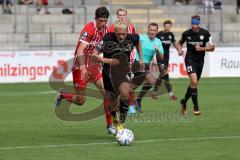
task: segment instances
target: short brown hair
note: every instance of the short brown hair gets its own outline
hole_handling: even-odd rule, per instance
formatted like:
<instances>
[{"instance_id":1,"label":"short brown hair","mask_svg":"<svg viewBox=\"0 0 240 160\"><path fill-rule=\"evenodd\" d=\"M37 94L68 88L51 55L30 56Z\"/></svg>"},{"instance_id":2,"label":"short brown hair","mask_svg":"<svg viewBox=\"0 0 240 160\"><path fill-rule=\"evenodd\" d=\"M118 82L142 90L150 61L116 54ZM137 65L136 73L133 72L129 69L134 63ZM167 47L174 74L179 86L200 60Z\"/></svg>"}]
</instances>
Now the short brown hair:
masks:
<instances>
[{"instance_id":1,"label":"short brown hair","mask_svg":"<svg viewBox=\"0 0 240 160\"><path fill-rule=\"evenodd\" d=\"M122 8L119 8L116 12L117 16L119 11L123 11L126 12L127 15L127 10Z\"/></svg>"},{"instance_id":2,"label":"short brown hair","mask_svg":"<svg viewBox=\"0 0 240 160\"><path fill-rule=\"evenodd\" d=\"M156 26L158 30L158 24L154 22L153 22L149 24L148 28L149 30L150 26Z\"/></svg>"},{"instance_id":3,"label":"short brown hair","mask_svg":"<svg viewBox=\"0 0 240 160\"><path fill-rule=\"evenodd\" d=\"M163 23L163 25L169 24L172 25L172 21L168 19L169 20L165 20Z\"/></svg>"}]
</instances>

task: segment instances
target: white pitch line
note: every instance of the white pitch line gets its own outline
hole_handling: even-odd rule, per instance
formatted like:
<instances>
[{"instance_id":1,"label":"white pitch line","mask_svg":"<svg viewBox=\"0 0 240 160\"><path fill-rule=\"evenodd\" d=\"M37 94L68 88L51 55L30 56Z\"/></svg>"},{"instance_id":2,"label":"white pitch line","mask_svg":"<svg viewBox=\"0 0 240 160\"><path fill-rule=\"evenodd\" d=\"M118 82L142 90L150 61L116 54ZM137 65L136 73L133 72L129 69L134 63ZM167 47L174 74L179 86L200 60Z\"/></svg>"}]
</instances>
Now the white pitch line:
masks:
<instances>
[{"instance_id":1,"label":"white pitch line","mask_svg":"<svg viewBox=\"0 0 240 160\"><path fill-rule=\"evenodd\" d=\"M4 97L7 96L5 97L10 96L20 96L35 95L40 95L49 94L58 93L55 91L43 91L39 92L23 92L19 93L21 92L15 93L17 92L13 93L2 93L1 92L0 97Z\"/></svg>"},{"instance_id":2,"label":"white pitch line","mask_svg":"<svg viewBox=\"0 0 240 160\"><path fill-rule=\"evenodd\" d=\"M66 147L83 146L101 145L107 145L117 143L115 142L100 142L98 143L93 143L75 144L55 144L49 145L31 146L27 146L9 147L1 147L0 150L7 150L24 149L31 149L48 148L55 148ZM205 137L181 138L174 138L160 139L156 139L144 140L134 141L134 143L152 143L164 141L181 141L198 140L208 140L225 139L240 139L240 136L226 136L224 137Z\"/></svg>"}]
</instances>

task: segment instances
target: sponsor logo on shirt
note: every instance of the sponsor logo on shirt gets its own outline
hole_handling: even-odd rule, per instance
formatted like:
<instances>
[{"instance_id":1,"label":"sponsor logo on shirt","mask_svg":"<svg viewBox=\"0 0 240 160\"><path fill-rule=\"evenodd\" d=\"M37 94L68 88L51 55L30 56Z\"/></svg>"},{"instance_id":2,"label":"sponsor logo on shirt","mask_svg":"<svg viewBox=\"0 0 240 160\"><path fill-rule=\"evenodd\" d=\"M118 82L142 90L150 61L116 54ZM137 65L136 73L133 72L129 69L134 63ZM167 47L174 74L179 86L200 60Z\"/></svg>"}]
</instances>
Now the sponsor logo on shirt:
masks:
<instances>
[{"instance_id":1,"label":"sponsor logo on shirt","mask_svg":"<svg viewBox=\"0 0 240 160\"><path fill-rule=\"evenodd\" d=\"M81 36L81 38L86 39L88 35L88 32L83 32Z\"/></svg>"}]
</instances>

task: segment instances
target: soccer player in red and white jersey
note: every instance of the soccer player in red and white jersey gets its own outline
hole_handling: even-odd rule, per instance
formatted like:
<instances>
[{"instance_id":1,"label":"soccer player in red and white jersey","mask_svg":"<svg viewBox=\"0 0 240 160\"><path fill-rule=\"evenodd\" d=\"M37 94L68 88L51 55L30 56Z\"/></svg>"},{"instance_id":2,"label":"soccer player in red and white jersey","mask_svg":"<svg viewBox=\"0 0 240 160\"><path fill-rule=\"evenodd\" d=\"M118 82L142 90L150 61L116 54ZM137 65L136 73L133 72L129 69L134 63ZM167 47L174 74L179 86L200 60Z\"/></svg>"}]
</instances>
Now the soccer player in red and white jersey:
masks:
<instances>
[{"instance_id":1,"label":"soccer player in red and white jersey","mask_svg":"<svg viewBox=\"0 0 240 160\"><path fill-rule=\"evenodd\" d=\"M65 93L61 88L58 95L56 99L56 106L60 106L61 100L65 99L72 103L80 105L84 104L86 98L84 92L86 88L88 83L90 82L94 83L101 93L104 95L104 90L102 76L101 68L101 64L91 59L91 56L95 48L100 42L103 37L108 31L106 24L109 16L109 12L105 6L96 9L95 14L95 21L88 23L81 31L79 40L76 47L72 70L73 80L75 91L76 94L69 93ZM111 117L110 114L110 121L108 117L107 123L108 131L114 133L114 128L111 128ZM108 113L106 109L105 107L105 112Z\"/></svg>"},{"instance_id":2,"label":"soccer player in red and white jersey","mask_svg":"<svg viewBox=\"0 0 240 160\"><path fill-rule=\"evenodd\" d=\"M126 23L128 22L127 15L127 10L125 9L119 8L116 13L117 13L117 18L118 20L116 21L126 22ZM135 28L133 24L129 23L128 24L128 33L131 34L135 34ZM132 62L135 58L135 54L133 50L130 55L130 62ZM114 32L114 22L111 26L110 24L109 31L110 32Z\"/></svg>"}]
</instances>

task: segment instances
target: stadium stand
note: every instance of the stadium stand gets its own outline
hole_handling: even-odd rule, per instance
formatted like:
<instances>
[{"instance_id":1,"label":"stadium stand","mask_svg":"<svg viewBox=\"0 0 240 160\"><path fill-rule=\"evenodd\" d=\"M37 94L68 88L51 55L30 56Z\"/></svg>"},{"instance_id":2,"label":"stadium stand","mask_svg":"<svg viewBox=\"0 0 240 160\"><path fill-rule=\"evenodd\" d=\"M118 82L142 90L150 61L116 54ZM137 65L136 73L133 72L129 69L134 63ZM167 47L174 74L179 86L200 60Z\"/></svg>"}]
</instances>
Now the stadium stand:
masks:
<instances>
[{"instance_id":1,"label":"stadium stand","mask_svg":"<svg viewBox=\"0 0 240 160\"><path fill-rule=\"evenodd\" d=\"M116 19L115 14L116 8L123 7L128 10L128 16L130 20L136 27L138 33L146 32L146 27L149 22L156 22L160 24L166 19L170 19L174 22L173 31L175 32L177 40L179 38L181 33L190 26L189 21L191 15L198 14L202 17L202 26L208 28L214 36L214 40L215 44L223 46L235 46L239 45L240 39L240 25L239 23L240 19L235 12L236 8L235 0L224 1L223 6L223 10L215 10L213 14L209 15L204 15L202 5L200 1L194 0L191 1L190 5L185 5L179 6L173 5L169 1L165 1L166 5L161 5L161 3L151 0L144 0L132 1L122 0L82 1L68 1L66 0L62 1L64 5L74 10L75 14L62 14L63 6L52 5L59 1L55 0L49 0L49 11L52 13L48 15L41 15L37 14L36 9L34 5L27 6L25 5L14 5L12 15L0 14L0 50L44 49L52 48L61 49L73 49L75 45L81 29L84 24L94 18L94 11L97 6L102 5L108 6L113 16L111 17L109 22L112 22ZM16 0L12 2L16 4Z\"/></svg>"}]
</instances>

